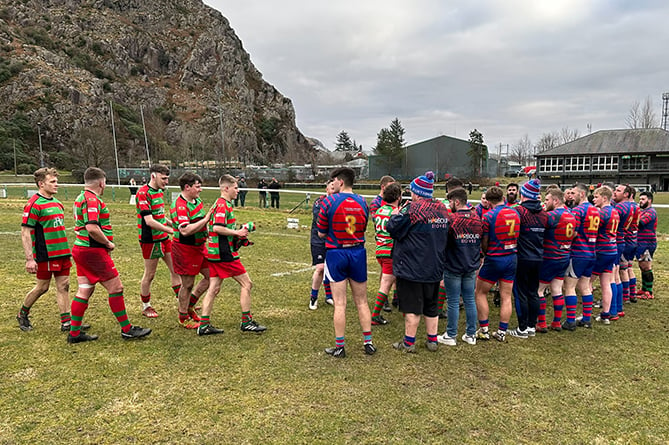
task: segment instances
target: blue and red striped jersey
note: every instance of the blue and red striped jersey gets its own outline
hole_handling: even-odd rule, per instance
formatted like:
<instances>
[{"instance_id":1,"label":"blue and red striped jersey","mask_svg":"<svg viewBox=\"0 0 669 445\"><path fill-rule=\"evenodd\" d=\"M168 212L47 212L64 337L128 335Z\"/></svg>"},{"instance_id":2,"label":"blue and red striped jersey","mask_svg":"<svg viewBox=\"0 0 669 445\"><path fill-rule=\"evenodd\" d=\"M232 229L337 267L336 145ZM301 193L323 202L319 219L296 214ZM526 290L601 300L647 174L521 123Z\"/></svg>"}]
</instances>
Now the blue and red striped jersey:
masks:
<instances>
[{"instance_id":1,"label":"blue and red striped jersey","mask_svg":"<svg viewBox=\"0 0 669 445\"><path fill-rule=\"evenodd\" d=\"M631 244L633 245L637 244L637 239L638 227L640 212L639 205L633 201L629 201L632 216L629 225L625 229L625 243L629 245Z\"/></svg>"},{"instance_id":2,"label":"blue and red striped jersey","mask_svg":"<svg viewBox=\"0 0 669 445\"><path fill-rule=\"evenodd\" d=\"M543 258L546 260L560 260L569 258L573 240L577 232L577 219L569 210L563 207L548 212L548 226L544 234L544 247Z\"/></svg>"},{"instance_id":3,"label":"blue and red striped jersey","mask_svg":"<svg viewBox=\"0 0 669 445\"><path fill-rule=\"evenodd\" d=\"M572 241L571 254L571 258L591 258L595 257L597 236L600 223L600 212L598 208L586 201L571 210L576 220L576 235Z\"/></svg>"},{"instance_id":4,"label":"blue and red striped jersey","mask_svg":"<svg viewBox=\"0 0 669 445\"><path fill-rule=\"evenodd\" d=\"M600 208L600 221L597 238L596 249L597 254L617 254L617 234L620 221L620 217L618 212L612 205L608 205Z\"/></svg>"},{"instance_id":5,"label":"blue and red striped jersey","mask_svg":"<svg viewBox=\"0 0 669 445\"><path fill-rule=\"evenodd\" d=\"M617 243L619 245L624 245L625 243L626 232L632 225L634 216L633 214L633 210L629 201L624 201L615 204L614 207L619 214L620 221L616 235Z\"/></svg>"},{"instance_id":6,"label":"blue and red striped jersey","mask_svg":"<svg viewBox=\"0 0 669 445\"><path fill-rule=\"evenodd\" d=\"M382 206L386 204L383 200L381 195L377 195L372 201L370 205L369 206L369 214L372 218L373 217L377 210Z\"/></svg>"},{"instance_id":7,"label":"blue and red striped jersey","mask_svg":"<svg viewBox=\"0 0 669 445\"><path fill-rule=\"evenodd\" d=\"M327 233L326 242L326 248L338 248L363 243L365 240L364 236L368 218L368 208L364 198L357 194L347 193L337 193L324 199L321 205L317 226L319 233Z\"/></svg>"},{"instance_id":8,"label":"blue and red striped jersey","mask_svg":"<svg viewBox=\"0 0 669 445\"><path fill-rule=\"evenodd\" d=\"M517 245L519 234L520 218L517 212L511 208L503 205L498 205L485 214L482 219L483 237L488 236L488 245L486 255L493 256L505 256L517 253Z\"/></svg>"},{"instance_id":9,"label":"blue and red striped jersey","mask_svg":"<svg viewBox=\"0 0 669 445\"><path fill-rule=\"evenodd\" d=\"M637 238L638 244L655 244L657 241L656 233L657 227L657 215L656 211L652 206L645 209L640 209L640 213L638 225L638 234Z\"/></svg>"}]
</instances>

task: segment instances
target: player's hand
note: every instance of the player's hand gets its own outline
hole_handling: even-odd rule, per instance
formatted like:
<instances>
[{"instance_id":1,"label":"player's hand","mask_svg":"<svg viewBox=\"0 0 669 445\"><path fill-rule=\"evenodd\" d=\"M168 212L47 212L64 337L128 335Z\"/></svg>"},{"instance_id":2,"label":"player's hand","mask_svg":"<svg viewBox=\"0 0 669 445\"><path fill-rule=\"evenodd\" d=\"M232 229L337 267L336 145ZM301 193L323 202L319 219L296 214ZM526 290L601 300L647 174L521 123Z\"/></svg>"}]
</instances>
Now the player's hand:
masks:
<instances>
[{"instance_id":1,"label":"player's hand","mask_svg":"<svg viewBox=\"0 0 669 445\"><path fill-rule=\"evenodd\" d=\"M248 228L244 226L245 227L243 227L237 231L237 235L240 237L247 237L248 233L249 233Z\"/></svg>"},{"instance_id":2,"label":"player's hand","mask_svg":"<svg viewBox=\"0 0 669 445\"><path fill-rule=\"evenodd\" d=\"M109 241L105 247L108 251L111 251L115 249L115 244L113 242Z\"/></svg>"},{"instance_id":3,"label":"player's hand","mask_svg":"<svg viewBox=\"0 0 669 445\"><path fill-rule=\"evenodd\" d=\"M35 274L37 271L37 264L34 259L31 259L26 261L26 270L28 273Z\"/></svg>"}]
</instances>

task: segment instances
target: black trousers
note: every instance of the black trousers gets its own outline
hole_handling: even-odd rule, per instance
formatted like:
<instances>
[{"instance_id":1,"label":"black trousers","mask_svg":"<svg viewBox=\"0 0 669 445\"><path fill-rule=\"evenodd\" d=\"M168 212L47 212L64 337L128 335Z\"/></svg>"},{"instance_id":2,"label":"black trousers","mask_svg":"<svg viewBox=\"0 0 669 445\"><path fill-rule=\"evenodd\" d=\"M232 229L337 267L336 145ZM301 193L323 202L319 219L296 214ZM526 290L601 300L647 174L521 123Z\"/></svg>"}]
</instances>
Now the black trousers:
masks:
<instances>
[{"instance_id":1,"label":"black trousers","mask_svg":"<svg viewBox=\"0 0 669 445\"><path fill-rule=\"evenodd\" d=\"M513 291L519 328L524 331L529 327L535 327L537 320L540 302L538 294L539 278L542 261L531 261L523 260L519 258L517 262L517 272L513 287Z\"/></svg>"}]
</instances>

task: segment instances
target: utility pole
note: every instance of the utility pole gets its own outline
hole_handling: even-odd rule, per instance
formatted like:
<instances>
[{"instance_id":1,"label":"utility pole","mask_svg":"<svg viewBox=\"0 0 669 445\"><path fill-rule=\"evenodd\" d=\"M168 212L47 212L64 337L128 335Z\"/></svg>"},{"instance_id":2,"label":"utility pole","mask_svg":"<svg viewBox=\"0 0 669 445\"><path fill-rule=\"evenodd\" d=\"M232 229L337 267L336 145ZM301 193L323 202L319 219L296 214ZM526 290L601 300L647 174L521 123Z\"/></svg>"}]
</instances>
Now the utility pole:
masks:
<instances>
[{"instance_id":1,"label":"utility pole","mask_svg":"<svg viewBox=\"0 0 669 445\"><path fill-rule=\"evenodd\" d=\"M15 176L17 176L17 163L16 146L15 139L13 139L13 144L14 160L14 164Z\"/></svg>"},{"instance_id":2,"label":"utility pole","mask_svg":"<svg viewBox=\"0 0 669 445\"><path fill-rule=\"evenodd\" d=\"M144 116L143 111L143 107L144 106L140 105L140 111L142 122L144 134L145 144L147 159L149 166L151 165L148 142L147 134L146 130Z\"/></svg>"},{"instance_id":3,"label":"utility pole","mask_svg":"<svg viewBox=\"0 0 669 445\"><path fill-rule=\"evenodd\" d=\"M120 173L118 160L118 156L116 138L115 130L114 119L113 105L111 99L110 101L110 108L111 122L113 137L113 143L115 155L116 164L117 178L117 184L120 185Z\"/></svg>"},{"instance_id":4,"label":"utility pole","mask_svg":"<svg viewBox=\"0 0 669 445\"><path fill-rule=\"evenodd\" d=\"M222 114L221 99L221 91L220 86L217 86L218 105L219 115L219 125L221 136L221 154L223 157L227 168L228 167L227 156L225 149L224 131Z\"/></svg>"},{"instance_id":5,"label":"utility pole","mask_svg":"<svg viewBox=\"0 0 669 445\"><path fill-rule=\"evenodd\" d=\"M40 156L40 167L44 168L44 158L42 145L41 134L41 123L39 122L37 123L38 131L39 148Z\"/></svg>"}]
</instances>

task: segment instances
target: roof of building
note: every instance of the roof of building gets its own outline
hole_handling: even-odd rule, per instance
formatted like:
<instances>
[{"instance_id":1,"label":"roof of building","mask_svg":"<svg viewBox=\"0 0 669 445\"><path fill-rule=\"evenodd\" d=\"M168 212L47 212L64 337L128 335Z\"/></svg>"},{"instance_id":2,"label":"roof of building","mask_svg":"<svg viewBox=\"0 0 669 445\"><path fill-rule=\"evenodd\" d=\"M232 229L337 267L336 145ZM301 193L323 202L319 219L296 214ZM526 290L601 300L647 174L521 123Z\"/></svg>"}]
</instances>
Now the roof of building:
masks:
<instances>
[{"instance_id":1,"label":"roof of building","mask_svg":"<svg viewBox=\"0 0 669 445\"><path fill-rule=\"evenodd\" d=\"M601 130L573 141L535 155L539 157L563 155L606 154L649 153L669 152L669 131L658 128L650 129L631 129Z\"/></svg>"}]
</instances>

